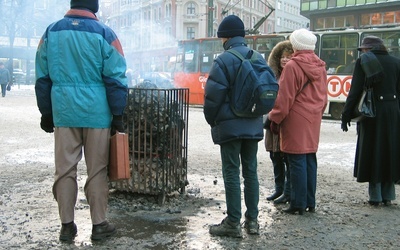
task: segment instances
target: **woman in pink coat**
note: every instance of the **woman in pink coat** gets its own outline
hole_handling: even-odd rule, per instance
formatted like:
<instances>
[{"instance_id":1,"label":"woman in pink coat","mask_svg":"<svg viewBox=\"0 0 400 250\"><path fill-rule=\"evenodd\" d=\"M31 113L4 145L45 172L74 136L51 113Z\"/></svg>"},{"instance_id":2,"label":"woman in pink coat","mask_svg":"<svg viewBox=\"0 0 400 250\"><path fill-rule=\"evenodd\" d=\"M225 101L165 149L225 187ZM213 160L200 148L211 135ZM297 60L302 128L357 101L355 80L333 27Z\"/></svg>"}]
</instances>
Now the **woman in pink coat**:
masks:
<instances>
[{"instance_id":1,"label":"woman in pink coat","mask_svg":"<svg viewBox=\"0 0 400 250\"><path fill-rule=\"evenodd\" d=\"M283 212L292 214L299 213L301 216L305 210L311 212L315 212L315 199L317 176L317 164L316 153L318 149L321 122L323 113L327 103L327 75L324 62L314 53L315 46L317 39L313 33L305 29L300 29L293 32L289 38L294 50L292 58L286 65L280 78L280 89L274 107L269 113L267 123L270 123L270 127L273 132L280 134L280 143L281 151L286 154L290 169L291 189L291 196L290 207Z\"/></svg>"}]
</instances>

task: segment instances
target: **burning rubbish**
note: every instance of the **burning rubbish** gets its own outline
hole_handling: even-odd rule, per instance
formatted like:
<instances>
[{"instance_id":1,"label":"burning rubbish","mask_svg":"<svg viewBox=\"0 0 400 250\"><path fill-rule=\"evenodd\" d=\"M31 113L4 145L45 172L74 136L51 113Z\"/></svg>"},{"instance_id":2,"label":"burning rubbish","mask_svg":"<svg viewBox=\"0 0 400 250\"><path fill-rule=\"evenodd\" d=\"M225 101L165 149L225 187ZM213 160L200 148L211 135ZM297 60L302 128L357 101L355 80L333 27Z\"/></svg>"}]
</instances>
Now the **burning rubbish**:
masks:
<instances>
[{"instance_id":1,"label":"burning rubbish","mask_svg":"<svg viewBox=\"0 0 400 250\"><path fill-rule=\"evenodd\" d=\"M111 188L123 191L129 191L139 193L158 195L159 203L164 203L165 195L171 192L180 190L182 193L188 183L187 178L187 156L188 134L188 101L189 93L188 89L159 89L150 83L145 83L129 89L128 100L128 104L124 116L125 123L127 126L126 130L129 135L129 146L131 177L129 180L124 180L111 182Z\"/></svg>"}]
</instances>

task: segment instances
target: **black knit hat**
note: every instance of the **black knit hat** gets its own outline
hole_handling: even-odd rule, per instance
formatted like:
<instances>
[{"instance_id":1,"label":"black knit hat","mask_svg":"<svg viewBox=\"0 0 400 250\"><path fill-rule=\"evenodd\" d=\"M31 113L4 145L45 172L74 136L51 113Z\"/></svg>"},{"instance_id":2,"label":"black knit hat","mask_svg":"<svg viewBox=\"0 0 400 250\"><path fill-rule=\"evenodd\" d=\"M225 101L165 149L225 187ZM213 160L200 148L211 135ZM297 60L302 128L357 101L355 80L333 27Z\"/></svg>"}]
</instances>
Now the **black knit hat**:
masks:
<instances>
[{"instance_id":1,"label":"black knit hat","mask_svg":"<svg viewBox=\"0 0 400 250\"><path fill-rule=\"evenodd\" d=\"M219 25L217 34L218 38L229 38L237 36L241 36L244 37L245 35L244 25L242 21L238 16L234 15L230 15L226 17L225 17Z\"/></svg>"},{"instance_id":2,"label":"black knit hat","mask_svg":"<svg viewBox=\"0 0 400 250\"><path fill-rule=\"evenodd\" d=\"M87 9L94 13L97 13L99 9L99 4L98 0L71 0L70 3L70 8L73 9Z\"/></svg>"}]
</instances>

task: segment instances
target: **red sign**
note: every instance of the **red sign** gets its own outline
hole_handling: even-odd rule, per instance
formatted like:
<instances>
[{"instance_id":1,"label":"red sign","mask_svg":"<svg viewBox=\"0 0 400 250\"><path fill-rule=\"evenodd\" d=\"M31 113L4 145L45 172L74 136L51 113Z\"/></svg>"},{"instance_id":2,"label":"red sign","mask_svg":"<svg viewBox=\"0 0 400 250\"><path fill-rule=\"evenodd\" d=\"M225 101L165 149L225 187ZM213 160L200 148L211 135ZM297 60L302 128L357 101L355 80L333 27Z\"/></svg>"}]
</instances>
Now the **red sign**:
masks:
<instances>
[{"instance_id":1,"label":"red sign","mask_svg":"<svg viewBox=\"0 0 400 250\"><path fill-rule=\"evenodd\" d=\"M343 95L347 98L350 88L351 84L352 76L346 76L341 78L341 77L334 75L328 77L327 81L328 85L328 95L332 97L340 97L338 96Z\"/></svg>"}]
</instances>

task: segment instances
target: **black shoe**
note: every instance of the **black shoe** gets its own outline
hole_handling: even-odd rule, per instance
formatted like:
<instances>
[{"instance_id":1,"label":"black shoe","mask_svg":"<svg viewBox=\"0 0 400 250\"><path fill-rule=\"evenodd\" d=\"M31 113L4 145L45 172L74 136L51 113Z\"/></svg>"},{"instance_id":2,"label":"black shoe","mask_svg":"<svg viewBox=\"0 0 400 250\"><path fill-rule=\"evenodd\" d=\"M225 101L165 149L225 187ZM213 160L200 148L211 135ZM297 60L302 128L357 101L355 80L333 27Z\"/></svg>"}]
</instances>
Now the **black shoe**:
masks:
<instances>
[{"instance_id":1,"label":"black shoe","mask_svg":"<svg viewBox=\"0 0 400 250\"><path fill-rule=\"evenodd\" d=\"M386 206L390 206L391 205L391 201L389 200L383 200L383 204Z\"/></svg>"},{"instance_id":2,"label":"black shoe","mask_svg":"<svg viewBox=\"0 0 400 250\"><path fill-rule=\"evenodd\" d=\"M101 240L112 235L116 232L116 229L114 225L109 223L106 221L105 221L102 223L97 225L93 225L92 230L91 240Z\"/></svg>"},{"instance_id":3,"label":"black shoe","mask_svg":"<svg viewBox=\"0 0 400 250\"><path fill-rule=\"evenodd\" d=\"M290 197L283 195L278 198L279 199L274 200L274 204L285 204L289 202L290 202Z\"/></svg>"},{"instance_id":4,"label":"black shoe","mask_svg":"<svg viewBox=\"0 0 400 250\"><path fill-rule=\"evenodd\" d=\"M372 201L368 201L368 202L371 206L375 206L375 207L379 206L380 202Z\"/></svg>"},{"instance_id":5,"label":"black shoe","mask_svg":"<svg viewBox=\"0 0 400 250\"><path fill-rule=\"evenodd\" d=\"M306 211L311 213L315 213L315 207L308 206L306 209Z\"/></svg>"},{"instance_id":6,"label":"black shoe","mask_svg":"<svg viewBox=\"0 0 400 250\"><path fill-rule=\"evenodd\" d=\"M304 213L304 209L300 208L295 208L290 206L288 209L282 211L289 214L296 214L298 211L299 215L303 215Z\"/></svg>"},{"instance_id":7,"label":"black shoe","mask_svg":"<svg viewBox=\"0 0 400 250\"><path fill-rule=\"evenodd\" d=\"M75 223L73 222L66 224L62 224L61 230L60 233L60 238L59 236L60 241L72 241L76 235L77 233L77 227Z\"/></svg>"},{"instance_id":8,"label":"black shoe","mask_svg":"<svg viewBox=\"0 0 400 250\"><path fill-rule=\"evenodd\" d=\"M240 223L232 223L228 217L225 217L220 224L211 225L209 229L209 233L212 235L219 236L225 236L238 238L242 238L242 230L240 224Z\"/></svg>"},{"instance_id":9,"label":"black shoe","mask_svg":"<svg viewBox=\"0 0 400 250\"><path fill-rule=\"evenodd\" d=\"M271 201L276 199L282 195L282 192L274 192L272 195L266 198L268 201Z\"/></svg>"}]
</instances>

